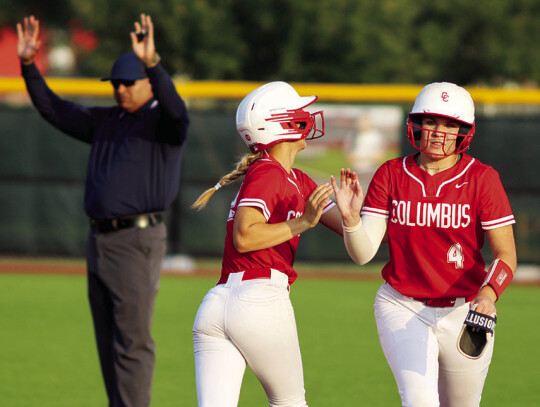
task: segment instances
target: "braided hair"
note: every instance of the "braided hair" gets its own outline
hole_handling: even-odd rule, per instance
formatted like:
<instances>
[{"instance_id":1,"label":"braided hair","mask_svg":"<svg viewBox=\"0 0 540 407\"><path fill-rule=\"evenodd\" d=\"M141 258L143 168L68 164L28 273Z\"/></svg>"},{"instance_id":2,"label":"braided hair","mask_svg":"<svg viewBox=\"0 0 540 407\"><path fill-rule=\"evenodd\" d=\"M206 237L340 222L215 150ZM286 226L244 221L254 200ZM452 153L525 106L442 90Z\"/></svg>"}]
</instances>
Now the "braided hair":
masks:
<instances>
[{"instance_id":1,"label":"braided hair","mask_svg":"<svg viewBox=\"0 0 540 407\"><path fill-rule=\"evenodd\" d=\"M244 155L236 164L236 168L232 171L221 178L219 182L214 187L210 188L203 192L190 207L199 211L204 208L214 193L215 192L222 187L227 185L235 181L246 174L250 166L261 159L264 153L264 151Z\"/></svg>"}]
</instances>

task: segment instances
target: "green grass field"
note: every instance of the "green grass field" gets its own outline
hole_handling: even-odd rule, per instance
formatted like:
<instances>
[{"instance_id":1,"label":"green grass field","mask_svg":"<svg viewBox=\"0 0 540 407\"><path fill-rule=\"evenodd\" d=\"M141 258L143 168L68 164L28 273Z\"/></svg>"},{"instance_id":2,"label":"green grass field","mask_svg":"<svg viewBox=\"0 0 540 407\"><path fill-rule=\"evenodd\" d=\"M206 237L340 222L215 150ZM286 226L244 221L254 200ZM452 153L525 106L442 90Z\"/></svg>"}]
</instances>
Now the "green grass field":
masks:
<instances>
[{"instance_id":1,"label":"green grass field","mask_svg":"<svg viewBox=\"0 0 540 407\"><path fill-rule=\"evenodd\" d=\"M0 274L0 406L17 407L93 407L106 405L106 398L100 375L86 296L86 279L80 275L28 275ZM355 406L384 407L400 405L393 378L380 349L373 316L373 299L380 282L372 281L309 279L300 277L290 292L295 309L303 356L307 397L310 406ZM498 307L499 315L495 353L484 391L482 406L497 407L540 406L537 368L540 364L540 354L536 346L540 341L540 330L537 323L540 300L539 287L510 286ZM196 406L194 370L191 336L191 328L196 311L204 294L215 282L215 278L163 276L156 305L154 334L157 344L157 358L152 407ZM239 406L244 407L267 406L264 392L249 370L245 377Z\"/></svg>"}]
</instances>

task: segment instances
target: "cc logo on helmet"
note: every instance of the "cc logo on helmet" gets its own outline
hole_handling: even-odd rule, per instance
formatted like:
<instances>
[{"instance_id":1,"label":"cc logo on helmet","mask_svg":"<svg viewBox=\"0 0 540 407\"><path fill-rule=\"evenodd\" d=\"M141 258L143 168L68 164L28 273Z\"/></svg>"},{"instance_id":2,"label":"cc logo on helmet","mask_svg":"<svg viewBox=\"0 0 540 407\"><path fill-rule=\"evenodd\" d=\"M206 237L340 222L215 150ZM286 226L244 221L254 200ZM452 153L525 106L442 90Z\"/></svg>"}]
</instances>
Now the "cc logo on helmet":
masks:
<instances>
[{"instance_id":1,"label":"cc logo on helmet","mask_svg":"<svg viewBox=\"0 0 540 407\"><path fill-rule=\"evenodd\" d=\"M449 96L447 92L442 92L441 97L444 102L448 102L449 98Z\"/></svg>"},{"instance_id":2,"label":"cc logo on helmet","mask_svg":"<svg viewBox=\"0 0 540 407\"><path fill-rule=\"evenodd\" d=\"M251 141L251 137L247 134L244 136L247 141Z\"/></svg>"}]
</instances>

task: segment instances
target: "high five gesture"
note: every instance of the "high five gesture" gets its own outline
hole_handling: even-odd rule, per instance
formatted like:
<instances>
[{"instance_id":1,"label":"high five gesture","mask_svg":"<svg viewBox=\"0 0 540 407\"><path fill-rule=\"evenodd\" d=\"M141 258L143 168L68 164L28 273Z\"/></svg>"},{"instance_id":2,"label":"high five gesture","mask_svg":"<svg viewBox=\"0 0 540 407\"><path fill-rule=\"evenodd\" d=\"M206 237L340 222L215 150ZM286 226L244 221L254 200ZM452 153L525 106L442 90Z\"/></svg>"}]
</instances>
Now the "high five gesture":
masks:
<instances>
[{"instance_id":1,"label":"high five gesture","mask_svg":"<svg viewBox=\"0 0 540 407\"><path fill-rule=\"evenodd\" d=\"M342 215L344 225L348 227L355 226L360 220L360 211L363 201L363 190L358 180L358 175L349 169L342 169L340 176L340 187L338 187L336 180L334 176L331 177L331 182L336 198L336 202Z\"/></svg>"}]
</instances>

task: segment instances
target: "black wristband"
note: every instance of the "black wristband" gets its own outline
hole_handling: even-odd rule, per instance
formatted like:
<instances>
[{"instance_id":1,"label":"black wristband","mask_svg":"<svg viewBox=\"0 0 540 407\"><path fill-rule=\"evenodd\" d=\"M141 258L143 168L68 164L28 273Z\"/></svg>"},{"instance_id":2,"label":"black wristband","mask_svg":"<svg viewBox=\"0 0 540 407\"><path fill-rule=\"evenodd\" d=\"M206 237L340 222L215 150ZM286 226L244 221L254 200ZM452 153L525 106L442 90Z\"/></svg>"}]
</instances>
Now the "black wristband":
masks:
<instances>
[{"instance_id":1,"label":"black wristband","mask_svg":"<svg viewBox=\"0 0 540 407\"><path fill-rule=\"evenodd\" d=\"M470 310L463 324L473 327L486 331L493 334L497 320L497 316L493 317Z\"/></svg>"}]
</instances>

